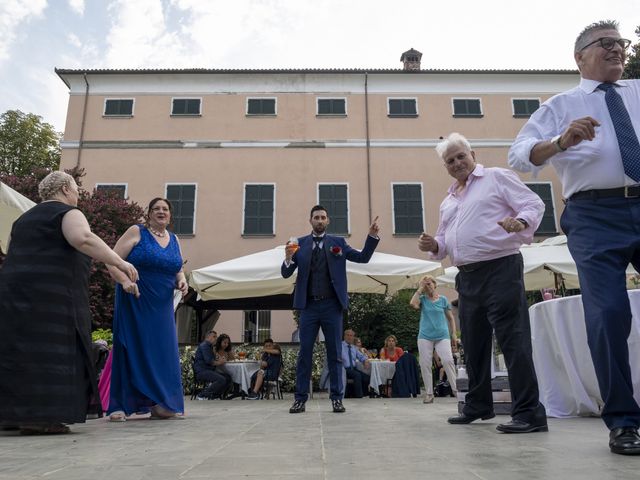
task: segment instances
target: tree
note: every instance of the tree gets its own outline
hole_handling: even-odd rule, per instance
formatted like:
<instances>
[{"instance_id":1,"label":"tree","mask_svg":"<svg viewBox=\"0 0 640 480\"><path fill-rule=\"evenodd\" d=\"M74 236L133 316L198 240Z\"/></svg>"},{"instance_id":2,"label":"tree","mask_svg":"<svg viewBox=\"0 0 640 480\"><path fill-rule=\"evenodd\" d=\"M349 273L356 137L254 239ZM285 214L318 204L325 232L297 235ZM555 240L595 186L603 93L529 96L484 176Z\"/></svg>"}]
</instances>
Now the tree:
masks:
<instances>
[{"instance_id":1,"label":"tree","mask_svg":"<svg viewBox=\"0 0 640 480\"><path fill-rule=\"evenodd\" d=\"M623 78L628 79L640 79L640 41L631 47L631 53L629 54L623 75ZM638 26L635 31L635 34L640 38L640 26Z\"/></svg>"},{"instance_id":2,"label":"tree","mask_svg":"<svg viewBox=\"0 0 640 480\"><path fill-rule=\"evenodd\" d=\"M18 110L9 110L0 115L0 174L10 175L25 176L38 169L55 170L59 168L61 152L59 144L62 135L54 130L53 126L43 121L42 117L31 113L26 114Z\"/></svg>"},{"instance_id":3,"label":"tree","mask_svg":"<svg viewBox=\"0 0 640 480\"><path fill-rule=\"evenodd\" d=\"M344 321L345 328L351 328L362 341L364 346L368 348L380 348L384 345L384 341L387 336L393 334L398 338L398 345L406 349L415 349L417 341L420 313L408 304L415 290L403 290L390 297L378 294L351 294L350 303L347 316Z\"/></svg>"}]
</instances>

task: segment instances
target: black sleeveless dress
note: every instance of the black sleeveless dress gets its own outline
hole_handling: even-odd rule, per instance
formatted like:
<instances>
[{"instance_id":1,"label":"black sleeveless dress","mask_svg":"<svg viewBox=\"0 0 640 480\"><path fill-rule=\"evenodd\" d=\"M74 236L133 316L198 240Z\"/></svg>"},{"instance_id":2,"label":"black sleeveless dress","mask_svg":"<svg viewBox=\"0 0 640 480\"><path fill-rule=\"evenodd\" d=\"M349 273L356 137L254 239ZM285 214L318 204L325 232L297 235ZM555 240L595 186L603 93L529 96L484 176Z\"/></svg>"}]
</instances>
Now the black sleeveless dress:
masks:
<instances>
[{"instance_id":1,"label":"black sleeveless dress","mask_svg":"<svg viewBox=\"0 0 640 480\"><path fill-rule=\"evenodd\" d=\"M91 356L91 320L88 295L88 282L91 259L74 248L65 240L61 229L63 216L74 207L55 201L38 204L15 221L12 228L9 252L0 270L0 424L83 423L86 415L98 398Z\"/></svg>"}]
</instances>

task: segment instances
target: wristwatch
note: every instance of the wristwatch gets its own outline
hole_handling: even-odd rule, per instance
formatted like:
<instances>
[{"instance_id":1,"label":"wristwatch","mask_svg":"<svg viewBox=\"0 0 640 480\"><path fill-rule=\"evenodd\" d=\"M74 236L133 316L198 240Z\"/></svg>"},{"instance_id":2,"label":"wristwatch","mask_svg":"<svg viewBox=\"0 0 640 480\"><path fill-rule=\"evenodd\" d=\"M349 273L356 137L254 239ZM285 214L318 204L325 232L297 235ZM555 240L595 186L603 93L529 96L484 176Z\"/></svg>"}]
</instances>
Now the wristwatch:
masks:
<instances>
[{"instance_id":1,"label":"wristwatch","mask_svg":"<svg viewBox=\"0 0 640 480\"><path fill-rule=\"evenodd\" d=\"M516 218L516 220L522 224L526 228L530 227L529 226L527 221L521 218Z\"/></svg>"},{"instance_id":2,"label":"wristwatch","mask_svg":"<svg viewBox=\"0 0 640 480\"><path fill-rule=\"evenodd\" d=\"M566 151L567 149L562 146L560 142L561 142L562 135L557 135L551 139L551 143L553 143L554 144L556 148L558 153Z\"/></svg>"}]
</instances>

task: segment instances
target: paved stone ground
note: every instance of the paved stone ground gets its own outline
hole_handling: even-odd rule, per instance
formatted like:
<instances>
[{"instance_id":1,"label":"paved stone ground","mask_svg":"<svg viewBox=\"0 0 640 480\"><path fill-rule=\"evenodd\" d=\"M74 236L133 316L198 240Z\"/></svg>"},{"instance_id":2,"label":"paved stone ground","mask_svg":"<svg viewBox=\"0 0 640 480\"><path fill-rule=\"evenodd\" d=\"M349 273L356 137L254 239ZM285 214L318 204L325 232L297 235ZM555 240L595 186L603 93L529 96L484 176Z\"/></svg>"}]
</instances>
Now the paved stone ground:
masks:
<instances>
[{"instance_id":1,"label":"paved stone ground","mask_svg":"<svg viewBox=\"0 0 640 480\"><path fill-rule=\"evenodd\" d=\"M133 480L196 479L367 479L507 479L511 480L542 479L640 479L640 457L627 457L610 454L607 445L608 433L599 418L549 419L550 432L524 435L506 435L495 432L495 426L508 417L502 417L466 426L451 426L446 423L446 417L456 412L455 399L437 399L435 404L423 405L420 399L366 399L345 401L346 414L333 414L326 394L317 395L307 403L307 413L296 415L287 413L292 399L253 401L186 401L187 415L184 420L151 420L142 418L120 423L111 423L101 419L73 426L71 435L26 437L10 432L0 433L0 480L47 479Z\"/></svg>"}]
</instances>

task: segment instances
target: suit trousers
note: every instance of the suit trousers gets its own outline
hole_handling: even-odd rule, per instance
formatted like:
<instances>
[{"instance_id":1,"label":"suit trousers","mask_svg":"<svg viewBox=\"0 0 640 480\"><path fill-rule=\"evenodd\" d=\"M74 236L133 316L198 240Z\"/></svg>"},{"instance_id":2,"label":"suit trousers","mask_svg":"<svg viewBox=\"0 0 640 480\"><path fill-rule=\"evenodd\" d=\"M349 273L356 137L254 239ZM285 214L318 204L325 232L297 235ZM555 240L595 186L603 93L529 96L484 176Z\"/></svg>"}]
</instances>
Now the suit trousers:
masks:
<instances>
[{"instance_id":1,"label":"suit trousers","mask_svg":"<svg viewBox=\"0 0 640 480\"><path fill-rule=\"evenodd\" d=\"M460 271L456 278L456 288L459 294L459 315L461 323L461 333L469 382L469 391L466 396L463 411L466 415L476 416L494 411L491 385L492 339L493 332L502 351L508 371L512 402L511 414L513 419L533 423L545 423L547 414L539 399L538 383L533 362L530 327L523 277L523 261L520 253L498 259L471 272Z\"/></svg>"},{"instance_id":2,"label":"suit trousers","mask_svg":"<svg viewBox=\"0 0 640 480\"><path fill-rule=\"evenodd\" d=\"M640 408L634 398L627 340L631 331L632 317L626 286L626 268L631 262L636 270L640 270L640 199L606 198L569 200L561 218L561 225L568 238L568 247L576 263L580 282L588 342L604 406L601 412L601 417L609 429L621 427L640 427Z\"/></svg>"},{"instance_id":3,"label":"suit trousers","mask_svg":"<svg viewBox=\"0 0 640 480\"><path fill-rule=\"evenodd\" d=\"M369 392L370 376L366 373L359 370L354 367L346 368L346 377L353 380L353 398L362 398L364 394Z\"/></svg>"},{"instance_id":4,"label":"suit trousers","mask_svg":"<svg viewBox=\"0 0 640 480\"><path fill-rule=\"evenodd\" d=\"M226 376L219 372L214 370L201 370L196 376L197 380L207 382L207 385L200 395L206 397L221 396L226 390L230 380Z\"/></svg>"},{"instance_id":5,"label":"suit trousers","mask_svg":"<svg viewBox=\"0 0 640 480\"><path fill-rule=\"evenodd\" d=\"M308 300L306 308L300 312L299 324L300 344L296 370L296 383L295 400L306 402L312 371L312 357L314 344L321 327L325 338L325 343L330 382L330 399L335 400L342 399L343 393L341 348L343 319L342 314L342 306L336 297L316 301Z\"/></svg>"}]
</instances>

